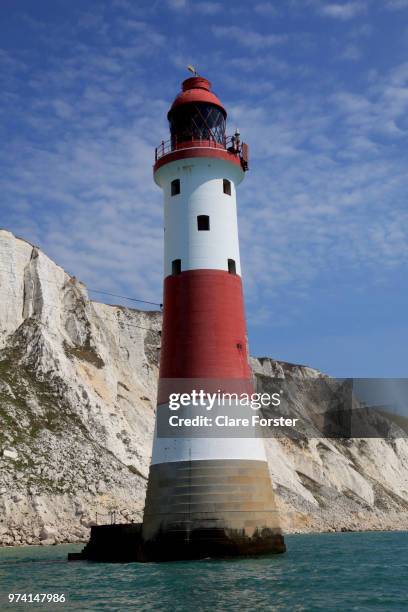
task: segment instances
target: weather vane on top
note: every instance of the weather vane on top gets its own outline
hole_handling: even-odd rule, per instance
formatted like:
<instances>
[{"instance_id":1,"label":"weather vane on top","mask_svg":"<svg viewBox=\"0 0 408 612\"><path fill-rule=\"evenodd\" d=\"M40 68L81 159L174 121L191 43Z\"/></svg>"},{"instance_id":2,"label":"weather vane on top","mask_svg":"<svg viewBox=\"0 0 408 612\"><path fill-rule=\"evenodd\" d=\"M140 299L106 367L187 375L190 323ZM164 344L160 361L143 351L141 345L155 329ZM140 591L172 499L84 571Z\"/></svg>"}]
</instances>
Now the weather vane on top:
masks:
<instances>
[{"instance_id":1,"label":"weather vane on top","mask_svg":"<svg viewBox=\"0 0 408 612\"><path fill-rule=\"evenodd\" d=\"M190 63L187 67L187 68L190 72L194 74L194 76L198 76L198 74L195 68Z\"/></svg>"}]
</instances>

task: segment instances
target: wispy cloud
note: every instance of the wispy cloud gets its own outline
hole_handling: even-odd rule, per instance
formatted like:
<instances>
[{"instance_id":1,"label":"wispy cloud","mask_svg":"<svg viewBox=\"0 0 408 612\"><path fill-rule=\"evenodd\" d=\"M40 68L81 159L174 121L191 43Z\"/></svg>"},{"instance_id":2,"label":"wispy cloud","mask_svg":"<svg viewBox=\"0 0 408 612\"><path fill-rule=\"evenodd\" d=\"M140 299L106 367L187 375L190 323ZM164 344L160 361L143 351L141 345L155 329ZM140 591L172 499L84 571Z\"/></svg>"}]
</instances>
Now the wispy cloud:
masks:
<instances>
[{"instance_id":1,"label":"wispy cloud","mask_svg":"<svg viewBox=\"0 0 408 612\"><path fill-rule=\"evenodd\" d=\"M237 26L213 26L212 29L214 35L218 38L228 41L232 44L238 44L254 51L258 51L263 49L267 49L287 42L289 37L285 34L263 34L259 32Z\"/></svg>"},{"instance_id":2,"label":"wispy cloud","mask_svg":"<svg viewBox=\"0 0 408 612\"><path fill-rule=\"evenodd\" d=\"M216 2L197 2L193 5L195 10L204 15L214 15L220 13L223 9L223 4Z\"/></svg>"},{"instance_id":3,"label":"wispy cloud","mask_svg":"<svg viewBox=\"0 0 408 612\"><path fill-rule=\"evenodd\" d=\"M360 47L355 44L349 44L344 47L339 55L339 58L346 60L354 61L358 61L361 57L362 55L362 51Z\"/></svg>"},{"instance_id":4,"label":"wispy cloud","mask_svg":"<svg viewBox=\"0 0 408 612\"><path fill-rule=\"evenodd\" d=\"M188 4L187 0L167 0L168 6L172 9L177 10L184 9L187 5Z\"/></svg>"},{"instance_id":5,"label":"wispy cloud","mask_svg":"<svg viewBox=\"0 0 408 612\"><path fill-rule=\"evenodd\" d=\"M330 17L336 19L345 20L349 20L366 11L367 7L366 3L362 1L353 1L355 2L337 3L325 3L320 4L319 9L320 14L324 16Z\"/></svg>"},{"instance_id":6,"label":"wispy cloud","mask_svg":"<svg viewBox=\"0 0 408 612\"><path fill-rule=\"evenodd\" d=\"M278 10L276 4L272 4L271 2L261 2L254 5L254 11L260 15L264 16L268 16L268 17L277 15L278 14Z\"/></svg>"},{"instance_id":7,"label":"wispy cloud","mask_svg":"<svg viewBox=\"0 0 408 612\"><path fill-rule=\"evenodd\" d=\"M384 3L385 8L392 10L400 10L408 8L408 0L385 0L385 5Z\"/></svg>"},{"instance_id":8,"label":"wispy cloud","mask_svg":"<svg viewBox=\"0 0 408 612\"><path fill-rule=\"evenodd\" d=\"M167 0L169 8L175 11L183 11L186 13L196 12L201 14L210 16L215 15L219 13L223 10L225 10L225 6L221 2L207 1L202 1L202 2L190 0Z\"/></svg>"}]
</instances>

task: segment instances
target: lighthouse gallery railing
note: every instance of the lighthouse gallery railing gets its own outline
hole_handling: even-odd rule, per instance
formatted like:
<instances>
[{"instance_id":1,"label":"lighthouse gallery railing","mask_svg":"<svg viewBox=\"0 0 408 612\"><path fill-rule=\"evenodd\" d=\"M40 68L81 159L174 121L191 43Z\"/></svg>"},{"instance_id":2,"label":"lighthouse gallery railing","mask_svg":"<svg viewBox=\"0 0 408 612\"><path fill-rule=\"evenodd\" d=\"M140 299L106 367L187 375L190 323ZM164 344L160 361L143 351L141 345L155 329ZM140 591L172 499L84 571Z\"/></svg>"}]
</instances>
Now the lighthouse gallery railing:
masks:
<instances>
[{"instance_id":1,"label":"lighthouse gallery railing","mask_svg":"<svg viewBox=\"0 0 408 612\"><path fill-rule=\"evenodd\" d=\"M184 137L182 142L178 142L174 139L163 140L158 147L155 148L155 160L156 162L167 154L184 148L199 147L207 147L230 150L232 152L239 154L243 148L248 146L241 142L238 149L234 148L236 141L233 136L224 137L224 142L220 143L213 140L192 138L188 140Z\"/></svg>"}]
</instances>

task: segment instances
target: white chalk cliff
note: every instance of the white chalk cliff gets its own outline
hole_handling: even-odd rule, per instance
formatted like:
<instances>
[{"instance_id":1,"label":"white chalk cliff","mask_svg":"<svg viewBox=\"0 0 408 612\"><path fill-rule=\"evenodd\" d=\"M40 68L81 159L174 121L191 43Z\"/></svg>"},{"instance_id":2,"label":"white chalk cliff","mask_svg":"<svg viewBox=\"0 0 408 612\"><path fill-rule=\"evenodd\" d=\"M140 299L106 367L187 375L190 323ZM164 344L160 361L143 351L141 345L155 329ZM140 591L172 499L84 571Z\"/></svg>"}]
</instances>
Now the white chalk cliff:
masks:
<instances>
[{"instance_id":1,"label":"white chalk cliff","mask_svg":"<svg viewBox=\"0 0 408 612\"><path fill-rule=\"evenodd\" d=\"M161 314L102 304L90 300L85 286L48 258L42 251L7 231L0 229L0 546L87 540L92 523L137 521L141 519L149 464L155 413L155 399L160 343ZM271 438L266 441L270 469L285 531L313 531L351 529L408 529L408 441L404 439L330 440L324 438L298 441ZM263 376L292 377L301 390L302 380L320 375L316 370L277 362L271 359L252 359L254 373Z\"/></svg>"}]
</instances>

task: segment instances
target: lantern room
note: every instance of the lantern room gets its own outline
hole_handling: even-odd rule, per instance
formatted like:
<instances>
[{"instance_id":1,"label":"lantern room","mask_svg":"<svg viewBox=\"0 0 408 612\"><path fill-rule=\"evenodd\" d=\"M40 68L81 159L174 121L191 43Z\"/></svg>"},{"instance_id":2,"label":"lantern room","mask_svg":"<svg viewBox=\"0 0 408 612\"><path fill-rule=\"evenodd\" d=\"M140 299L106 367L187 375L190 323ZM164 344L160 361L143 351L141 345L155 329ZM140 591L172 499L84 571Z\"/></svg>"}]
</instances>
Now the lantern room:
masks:
<instances>
[{"instance_id":1,"label":"lantern room","mask_svg":"<svg viewBox=\"0 0 408 612\"><path fill-rule=\"evenodd\" d=\"M211 141L225 146L226 132L226 119L227 113L219 100L211 90L211 83L205 78L196 76L185 80L182 85L182 92L176 97L168 114L172 144L173 148L189 141Z\"/></svg>"},{"instance_id":2,"label":"lantern room","mask_svg":"<svg viewBox=\"0 0 408 612\"><path fill-rule=\"evenodd\" d=\"M167 115L170 131L170 139L162 141L155 151L154 173L165 164L175 160L190 157L201 157L222 158L242 167L245 172L248 168L248 146L241 141L238 129L232 136L226 136L226 124L227 112L218 98L211 90L211 82L205 78L197 75L183 81L182 90L175 98Z\"/></svg>"}]
</instances>

